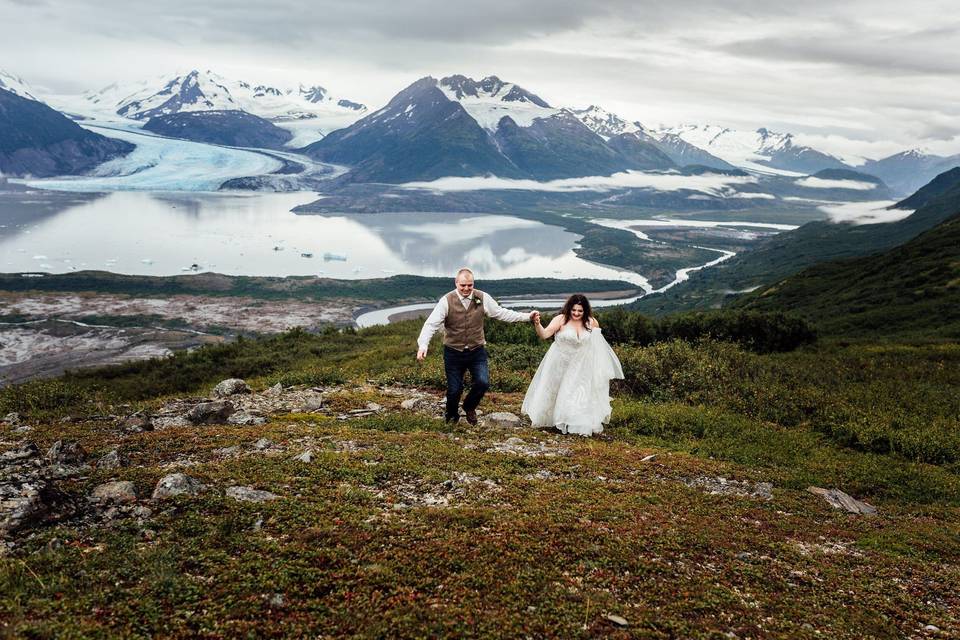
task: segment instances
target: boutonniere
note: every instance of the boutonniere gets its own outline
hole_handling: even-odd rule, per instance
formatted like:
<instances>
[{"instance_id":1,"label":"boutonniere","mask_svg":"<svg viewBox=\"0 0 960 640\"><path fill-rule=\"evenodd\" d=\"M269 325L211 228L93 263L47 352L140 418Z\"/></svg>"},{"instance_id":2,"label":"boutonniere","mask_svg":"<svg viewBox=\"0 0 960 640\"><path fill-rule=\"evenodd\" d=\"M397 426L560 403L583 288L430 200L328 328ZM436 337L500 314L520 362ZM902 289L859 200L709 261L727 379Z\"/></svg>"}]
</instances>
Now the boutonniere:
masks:
<instances>
[{"instance_id":1,"label":"boutonniere","mask_svg":"<svg viewBox=\"0 0 960 640\"><path fill-rule=\"evenodd\" d=\"M474 303L478 305L482 304L482 300L479 297L475 296L473 298Z\"/></svg>"}]
</instances>

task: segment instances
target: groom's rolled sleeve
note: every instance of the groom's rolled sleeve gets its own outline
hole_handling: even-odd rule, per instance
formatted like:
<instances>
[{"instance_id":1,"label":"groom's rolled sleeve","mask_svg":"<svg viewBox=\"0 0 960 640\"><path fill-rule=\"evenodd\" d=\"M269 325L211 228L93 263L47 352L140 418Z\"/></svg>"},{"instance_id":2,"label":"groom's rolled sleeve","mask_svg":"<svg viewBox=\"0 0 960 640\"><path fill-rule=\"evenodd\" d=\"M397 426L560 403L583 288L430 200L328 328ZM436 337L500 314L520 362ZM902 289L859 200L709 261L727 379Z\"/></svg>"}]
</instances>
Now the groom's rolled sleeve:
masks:
<instances>
[{"instance_id":1,"label":"groom's rolled sleeve","mask_svg":"<svg viewBox=\"0 0 960 640\"><path fill-rule=\"evenodd\" d=\"M529 320L529 314L517 312L500 306L490 295L484 295L484 310L487 316L499 320L509 322L524 322Z\"/></svg>"},{"instance_id":2,"label":"groom's rolled sleeve","mask_svg":"<svg viewBox=\"0 0 960 640\"><path fill-rule=\"evenodd\" d=\"M431 313L426 320L423 326L417 341L419 349L423 350L427 350L431 339L436 332L443 326L448 310L448 306L446 296L439 300Z\"/></svg>"}]
</instances>

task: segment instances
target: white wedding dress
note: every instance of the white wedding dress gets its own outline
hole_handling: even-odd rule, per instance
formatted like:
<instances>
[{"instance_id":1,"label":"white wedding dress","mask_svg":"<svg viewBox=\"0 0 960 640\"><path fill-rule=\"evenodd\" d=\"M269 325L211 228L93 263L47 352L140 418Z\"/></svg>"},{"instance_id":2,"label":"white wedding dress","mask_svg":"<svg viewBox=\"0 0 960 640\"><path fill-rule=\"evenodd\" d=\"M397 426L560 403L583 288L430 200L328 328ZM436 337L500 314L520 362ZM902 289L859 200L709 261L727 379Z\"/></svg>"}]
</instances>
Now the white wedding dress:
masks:
<instances>
[{"instance_id":1,"label":"white wedding dress","mask_svg":"<svg viewBox=\"0 0 960 640\"><path fill-rule=\"evenodd\" d=\"M554 341L541 362L524 398L521 410L530 417L534 427L555 426L563 432L588 436L601 432L611 413L609 381L614 378L623 378L622 367L616 355L604 338L600 329L586 330L579 337L572 325L566 324L554 336Z\"/></svg>"}]
</instances>

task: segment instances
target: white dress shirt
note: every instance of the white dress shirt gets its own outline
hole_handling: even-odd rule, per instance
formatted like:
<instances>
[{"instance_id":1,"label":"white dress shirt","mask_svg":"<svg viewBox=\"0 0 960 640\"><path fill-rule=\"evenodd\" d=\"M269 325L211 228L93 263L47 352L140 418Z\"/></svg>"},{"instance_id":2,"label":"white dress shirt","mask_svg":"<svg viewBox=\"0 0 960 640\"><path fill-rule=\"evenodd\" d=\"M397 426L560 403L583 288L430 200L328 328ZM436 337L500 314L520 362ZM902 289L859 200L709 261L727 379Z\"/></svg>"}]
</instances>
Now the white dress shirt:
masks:
<instances>
[{"instance_id":1,"label":"white dress shirt","mask_svg":"<svg viewBox=\"0 0 960 640\"><path fill-rule=\"evenodd\" d=\"M449 309L446 294L439 301L425 322L418 338L418 347L422 350L426 350L433 335L443 326ZM508 322L523 322L529 320L529 314L517 312L500 306L489 294L482 292L484 314L492 318ZM457 296L466 310L472 302L473 294L466 298L456 291Z\"/></svg>"}]
</instances>

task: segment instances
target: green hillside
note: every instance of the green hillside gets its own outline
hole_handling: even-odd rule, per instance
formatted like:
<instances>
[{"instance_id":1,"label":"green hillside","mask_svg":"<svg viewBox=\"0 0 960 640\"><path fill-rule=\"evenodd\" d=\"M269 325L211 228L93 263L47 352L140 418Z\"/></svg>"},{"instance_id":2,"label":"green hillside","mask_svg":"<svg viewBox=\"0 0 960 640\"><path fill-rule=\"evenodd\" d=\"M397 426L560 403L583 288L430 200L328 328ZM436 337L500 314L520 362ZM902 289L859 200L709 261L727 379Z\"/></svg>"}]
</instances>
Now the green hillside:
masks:
<instances>
[{"instance_id":1,"label":"green hillside","mask_svg":"<svg viewBox=\"0 0 960 640\"><path fill-rule=\"evenodd\" d=\"M884 251L903 244L960 212L960 167L943 174L912 196L898 205L904 208L920 207L904 220L889 223L856 225L819 221L808 223L793 231L778 234L760 243L755 247L718 266L692 274L688 281L656 296L651 296L638 301L633 308L649 314L658 315L689 309L703 309L721 306L745 291L779 281L817 263L867 255Z\"/></svg>"},{"instance_id":2,"label":"green hillside","mask_svg":"<svg viewBox=\"0 0 960 640\"><path fill-rule=\"evenodd\" d=\"M960 339L960 213L904 244L881 254L848 260L825 262L800 272L738 301L735 306L759 310L793 311L813 321L826 333L860 337L901 335L930 336Z\"/></svg>"}]
</instances>

